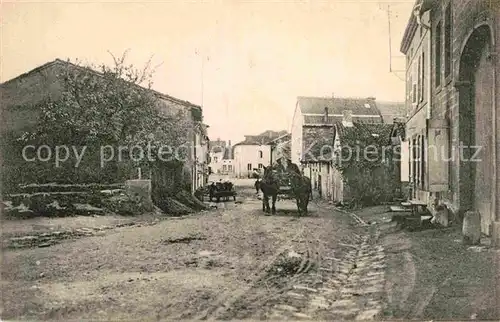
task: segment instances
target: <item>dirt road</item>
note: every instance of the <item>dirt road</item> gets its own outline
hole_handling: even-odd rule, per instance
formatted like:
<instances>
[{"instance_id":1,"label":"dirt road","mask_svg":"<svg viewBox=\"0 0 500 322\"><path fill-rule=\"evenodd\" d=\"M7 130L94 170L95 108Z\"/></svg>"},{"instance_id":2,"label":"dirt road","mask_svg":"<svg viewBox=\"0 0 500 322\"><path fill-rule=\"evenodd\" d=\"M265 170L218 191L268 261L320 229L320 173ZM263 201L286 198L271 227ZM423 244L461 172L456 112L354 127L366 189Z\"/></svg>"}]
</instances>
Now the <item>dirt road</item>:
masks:
<instances>
[{"instance_id":1,"label":"dirt road","mask_svg":"<svg viewBox=\"0 0 500 322\"><path fill-rule=\"evenodd\" d=\"M164 319L234 319L253 318L284 319L288 318L329 319L369 318L380 314L384 275L384 260L383 249L377 245L377 237L350 215L336 211L332 206L311 202L309 217L296 217L295 205L289 201L279 201L277 215L265 216L261 210L261 203L252 194L252 186L239 191L241 203L229 202L216 210L181 219L161 221L154 225L128 226L102 231L99 235L70 240L45 248L10 249L4 251L2 270L3 309L1 314L4 319L75 319L125 320Z\"/></svg>"}]
</instances>

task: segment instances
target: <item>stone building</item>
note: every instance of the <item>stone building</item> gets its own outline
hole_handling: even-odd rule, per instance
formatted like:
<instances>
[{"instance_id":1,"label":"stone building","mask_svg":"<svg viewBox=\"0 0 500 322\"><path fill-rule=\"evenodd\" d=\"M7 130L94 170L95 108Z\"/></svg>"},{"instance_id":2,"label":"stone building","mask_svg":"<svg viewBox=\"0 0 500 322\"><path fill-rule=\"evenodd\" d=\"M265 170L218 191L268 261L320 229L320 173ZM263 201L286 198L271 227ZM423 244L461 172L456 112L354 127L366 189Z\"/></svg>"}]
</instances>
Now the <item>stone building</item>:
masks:
<instances>
[{"instance_id":1,"label":"stone building","mask_svg":"<svg viewBox=\"0 0 500 322\"><path fill-rule=\"evenodd\" d=\"M310 177L314 190L321 196L328 199L333 199L334 171L331 164L334 130L334 124L341 122L352 122L370 124L392 123L394 118L405 115L405 108L404 103L396 102L379 102L373 97L361 98L333 97L298 97L292 123L291 138L291 161L302 166L303 171L306 176Z\"/></svg>"},{"instance_id":2,"label":"stone building","mask_svg":"<svg viewBox=\"0 0 500 322\"><path fill-rule=\"evenodd\" d=\"M40 105L48 98L56 102L61 96L64 89L61 77L68 70L73 71L84 70L97 78L102 77L100 73L62 60L57 59L0 84L1 104L2 137L16 137L27 131L34 129L38 123L40 112ZM174 114L181 111L190 126L185 140L191 148L188 154L188 159L185 165L185 177L189 177L189 182L185 185L191 187L192 191L206 183L208 179L208 138L206 134L207 125L203 124L202 107L153 90L142 88L158 98L158 108L165 114Z\"/></svg>"},{"instance_id":3,"label":"stone building","mask_svg":"<svg viewBox=\"0 0 500 322\"><path fill-rule=\"evenodd\" d=\"M417 0L402 39L401 50L407 57L407 105L411 110L406 127L406 138L410 144L410 182L413 187L412 196L427 202L432 212L439 205L444 205L459 215L468 210L478 211L481 215L481 231L488 236L493 233L496 241L500 232L500 189L499 162L500 146L499 139L500 123L499 66L497 54L500 49L500 2L487 0Z\"/></svg>"}]
</instances>

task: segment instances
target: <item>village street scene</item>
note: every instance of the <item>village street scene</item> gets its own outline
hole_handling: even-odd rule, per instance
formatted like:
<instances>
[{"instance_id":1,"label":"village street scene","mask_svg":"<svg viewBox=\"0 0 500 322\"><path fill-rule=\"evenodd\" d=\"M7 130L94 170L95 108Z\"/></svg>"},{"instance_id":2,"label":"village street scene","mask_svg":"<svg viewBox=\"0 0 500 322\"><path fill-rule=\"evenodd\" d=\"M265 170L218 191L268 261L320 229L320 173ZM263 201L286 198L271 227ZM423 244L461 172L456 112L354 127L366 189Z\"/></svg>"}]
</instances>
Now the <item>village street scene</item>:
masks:
<instances>
[{"instance_id":1,"label":"village street scene","mask_svg":"<svg viewBox=\"0 0 500 322\"><path fill-rule=\"evenodd\" d=\"M181 2L2 2L0 97L1 101L1 186L2 242L0 319L5 320L94 320L101 321L208 320L500 320L500 2L496 0L312 1L302 2Z\"/></svg>"}]
</instances>

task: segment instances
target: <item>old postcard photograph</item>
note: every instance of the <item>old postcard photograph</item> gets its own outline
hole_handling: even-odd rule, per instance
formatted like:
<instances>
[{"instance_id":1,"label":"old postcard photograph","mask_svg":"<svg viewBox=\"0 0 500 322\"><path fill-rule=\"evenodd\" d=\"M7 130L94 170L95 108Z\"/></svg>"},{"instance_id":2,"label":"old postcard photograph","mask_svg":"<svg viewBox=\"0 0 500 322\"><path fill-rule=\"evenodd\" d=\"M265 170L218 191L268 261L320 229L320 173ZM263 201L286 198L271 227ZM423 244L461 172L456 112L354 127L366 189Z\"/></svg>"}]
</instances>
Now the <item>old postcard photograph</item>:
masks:
<instances>
[{"instance_id":1,"label":"old postcard photograph","mask_svg":"<svg viewBox=\"0 0 500 322\"><path fill-rule=\"evenodd\" d=\"M210 0L57 0L4 0L0 2L1 262L1 321L53 321L306 320L341 321L347 320L500 321L500 23L500 0Z\"/></svg>"}]
</instances>

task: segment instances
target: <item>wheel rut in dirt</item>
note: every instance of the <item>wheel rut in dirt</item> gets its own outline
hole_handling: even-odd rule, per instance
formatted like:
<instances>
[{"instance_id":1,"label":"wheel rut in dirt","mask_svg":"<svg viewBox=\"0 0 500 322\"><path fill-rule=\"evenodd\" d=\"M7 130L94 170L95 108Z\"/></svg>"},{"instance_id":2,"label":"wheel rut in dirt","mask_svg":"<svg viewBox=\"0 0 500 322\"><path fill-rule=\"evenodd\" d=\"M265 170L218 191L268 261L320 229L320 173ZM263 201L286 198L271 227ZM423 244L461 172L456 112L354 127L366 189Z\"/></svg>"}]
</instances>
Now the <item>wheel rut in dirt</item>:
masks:
<instances>
[{"instance_id":1,"label":"wheel rut in dirt","mask_svg":"<svg viewBox=\"0 0 500 322\"><path fill-rule=\"evenodd\" d=\"M360 319L374 319L382 313L382 300L384 289L384 279L385 258L383 246L377 245L378 235L365 230L360 236L352 232L339 238L325 238L329 233L327 229L322 232L318 230L304 231L264 269L264 274L230 303L213 311L208 317L221 320L244 319ZM356 221L358 226L366 226L363 222Z\"/></svg>"}]
</instances>

